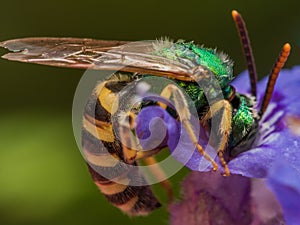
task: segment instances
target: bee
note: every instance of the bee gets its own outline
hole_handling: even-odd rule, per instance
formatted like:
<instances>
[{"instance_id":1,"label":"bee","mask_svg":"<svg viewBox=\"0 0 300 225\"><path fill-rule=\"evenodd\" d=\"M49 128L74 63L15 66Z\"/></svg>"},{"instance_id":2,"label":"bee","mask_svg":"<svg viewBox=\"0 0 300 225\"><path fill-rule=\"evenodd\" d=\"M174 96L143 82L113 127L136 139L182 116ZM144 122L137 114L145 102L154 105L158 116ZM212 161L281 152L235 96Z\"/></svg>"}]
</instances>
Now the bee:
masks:
<instances>
[{"instance_id":1,"label":"bee","mask_svg":"<svg viewBox=\"0 0 300 225\"><path fill-rule=\"evenodd\" d=\"M218 141L217 154L226 176L230 175L226 155L232 158L244 151L254 142L258 129L258 124L270 101L277 77L289 55L291 47L288 43L284 45L270 75L264 98L260 110L255 107L257 77L254 59L246 27L242 17L236 10L231 13L239 34L249 73L251 84L251 96L244 95L236 92L230 82L233 78L233 63L226 55L215 50L197 45L192 42L161 40L153 42L133 42L100 40L76 38L26 38L10 40L1 42L0 46L12 51L1 57L10 60L62 67L102 70L119 70L104 81L98 84L89 99L84 110L82 126L82 149L86 158L89 171L95 183L107 199L114 205L127 214L133 216L146 215L161 205L143 176L135 166L138 160L144 159L149 165L155 163L153 156L167 146L159 146L149 151L138 151L129 147L135 141L129 134L132 130L132 125L138 112L125 115L130 125L125 125L120 122L118 132L112 128L112 118L121 110L112 103L118 102L120 91L127 85L136 83L144 76L159 76L175 81L178 85L171 84L163 89L161 96L169 99L172 95L176 104L183 106L175 108L180 112L172 116L180 121L186 129L190 140L198 151L211 163L214 171L218 170L218 165L213 158L206 153L200 144L189 120L190 115L182 90L186 91L196 106L199 122L209 130L213 118L217 117L221 120L216 130L211 130ZM213 95L221 94L224 99L214 101L210 105L202 88L197 85L199 81L204 82ZM165 180L162 183L172 199L172 190L169 180ZM158 100L150 103L160 106L167 111L168 107L165 103ZM210 75L217 81L217 85L222 89L218 94ZM144 184L137 186L132 184L138 180ZM146 108L149 104L144 103L140 108ZM156 174L164 174L158 168Z\"/></svg>"}]
</instances>

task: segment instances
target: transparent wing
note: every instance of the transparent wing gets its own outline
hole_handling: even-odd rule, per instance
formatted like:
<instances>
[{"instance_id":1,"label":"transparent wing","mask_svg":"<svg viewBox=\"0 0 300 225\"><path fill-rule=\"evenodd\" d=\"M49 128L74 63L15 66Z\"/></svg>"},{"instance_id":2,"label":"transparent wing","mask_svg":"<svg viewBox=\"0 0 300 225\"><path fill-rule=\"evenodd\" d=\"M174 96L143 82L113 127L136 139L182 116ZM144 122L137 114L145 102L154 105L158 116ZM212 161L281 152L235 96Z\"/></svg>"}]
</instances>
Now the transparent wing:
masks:
<instances>
[{"instance_id":1,"label":"transparent wing","mask_svg":"<svg viewBox=\"0 0 300 225\"><path fill-rule=\"evenodd\" d=\"M24 38L5 41L0 43L0 46L12 51L1 57L9 60L48 65L52 66L104 70L120 70L128 72L148 73L154 75L175 78L181 80L192 81L196 70L200 67L188 59L181 59L181 61L176 61L153 54L155 50L155 44L159 41L141 41L137 42L115 41L99 40L79 38Z\"/></svg>"}]
</instances>

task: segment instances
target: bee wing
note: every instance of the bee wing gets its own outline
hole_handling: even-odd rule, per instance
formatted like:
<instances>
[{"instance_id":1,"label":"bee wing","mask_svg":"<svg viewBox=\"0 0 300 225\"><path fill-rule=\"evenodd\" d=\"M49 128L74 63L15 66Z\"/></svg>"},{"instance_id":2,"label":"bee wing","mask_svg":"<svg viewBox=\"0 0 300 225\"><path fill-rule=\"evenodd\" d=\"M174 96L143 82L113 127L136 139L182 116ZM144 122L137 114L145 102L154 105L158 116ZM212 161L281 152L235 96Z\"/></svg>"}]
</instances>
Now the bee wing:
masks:
<instances>
[{"instance_id":1,"label":"bee wing","mask_svg":"<svg viewBox=\"0 0 300 225\"><path fill-rule=\"evenodd\" d=\"M49 38L24 38L5 41L0 43L0 46L12 51L2 56L4 58L10 60L54 66L88 69L107 70L120 70L128 72L148 73L154 75L175 78L181 80L192 81L193 72L197 66L194 62L186 59L181 59L181 62L169 59L154 54L156 44L160 41L143 41L137 42L115 41L99 40L79 38Z\"/></svg>"}]
</instances>

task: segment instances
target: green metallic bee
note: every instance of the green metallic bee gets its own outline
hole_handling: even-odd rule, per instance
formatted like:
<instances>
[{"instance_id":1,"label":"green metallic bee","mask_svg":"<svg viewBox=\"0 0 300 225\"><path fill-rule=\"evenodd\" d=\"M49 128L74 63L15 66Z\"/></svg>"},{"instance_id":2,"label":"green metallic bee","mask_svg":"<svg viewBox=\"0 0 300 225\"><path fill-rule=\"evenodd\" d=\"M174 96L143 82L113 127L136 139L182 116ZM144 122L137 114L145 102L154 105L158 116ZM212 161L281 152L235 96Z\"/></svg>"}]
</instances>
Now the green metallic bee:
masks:
<instances>
[{"instance_id":1,"label":"green metallic bee","mask_svg":"<svg viewBox=\"0 0 300 225\"><path fill-rule=\"evenodd\" d=\"M212 130L218 143L217 154L227 177L230 173L225 155L229 154L229 159L241 153L254 141L260 119L267 107L271 98L276 79L290 52L290 44L285 44L270 76L265 96L260 111L256 111L255 107L257 79L255 65L247 32L244 22L239 13L233 10L232 15L238 29L247 64L251 82L251 97L237 93L229 83L233 78L233 62L224 54L197 45L192 42L160 40L155 42L132 42L69 38L27 38L4 41L0 45L12 51L2 57L11 60L55 66L87 69L106 70L120 70L102 83L98 84L87 105L83 118L82 144L84 153L89 164L89 169L96 184L111 203L130 215L144 215L158 207L159 203L148 186L135 187L129 183L133 173L120 166L119 162L125 162L130 165L135 165L137 160L144 159L150 163L154 163L151 157L166 146L149 151L138 152L125 146L117 139L112 127L111 117L116 113L117 109L113 107L112 102L118 101L118 92L127 84L135 82L143 76L160 76L174 80L178 85L169 85L162 91L161 96L167 98L173 97L176 104L186 104L177 108L180 120L185 127L192 142L198 150L212 165L214 170L218 169L217 163L205 152L192 128L189 121L190 113L182 93L182 89L189 95L196 107L200 123L209 129L211 121L215 116L221 120L216 130ZM100 175L91 165L92 164L103 170L109 170L113 181ZM208 92L216 98L221 94L225 98L208 103ZM130 139L127 135L129 128L120 130L122 140ZM99 141L109 148L108 154L104 154L99 146ZM92 111L88 104L96 104L97 112ZM207 91L198 86L198 81L205 85ZM165 186L170 194L171 188L166 180ZM128 179L121 184L114 180ZM163 102L157 102L161 107L166 108ZM221 88L221 92L217 92L217 86Z\"/></svg>"}]
</instances>

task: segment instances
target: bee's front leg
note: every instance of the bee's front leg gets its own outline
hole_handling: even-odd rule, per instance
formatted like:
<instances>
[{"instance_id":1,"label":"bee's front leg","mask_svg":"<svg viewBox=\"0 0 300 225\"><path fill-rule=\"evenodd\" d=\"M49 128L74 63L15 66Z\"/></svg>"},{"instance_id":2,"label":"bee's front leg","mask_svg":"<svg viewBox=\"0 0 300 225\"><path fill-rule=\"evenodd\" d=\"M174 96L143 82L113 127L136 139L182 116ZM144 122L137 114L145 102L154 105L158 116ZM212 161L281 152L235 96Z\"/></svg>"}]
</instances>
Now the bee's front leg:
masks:
<instances>
[{"instance_id":1,"label":"bee's front leg","mask_svg":"<svg viewBox=\"0 0 300 225\"><path fill-rule=\"evenodd\" d=\"M205 115L201 120L201 124L203 124L208 120L215 116L216 114L222 110L221 119L219 129L219 131L221 135L221 139L218 148L218 156L221 163L225 171L224 176L228 176L230 175L230 171L228 167L227 163L224 158L224 152L231 132L232 112L232 106L231 106L229 101L225 100L220 100L212 105L208 111Z\"/></svg>"}]
</instances>

